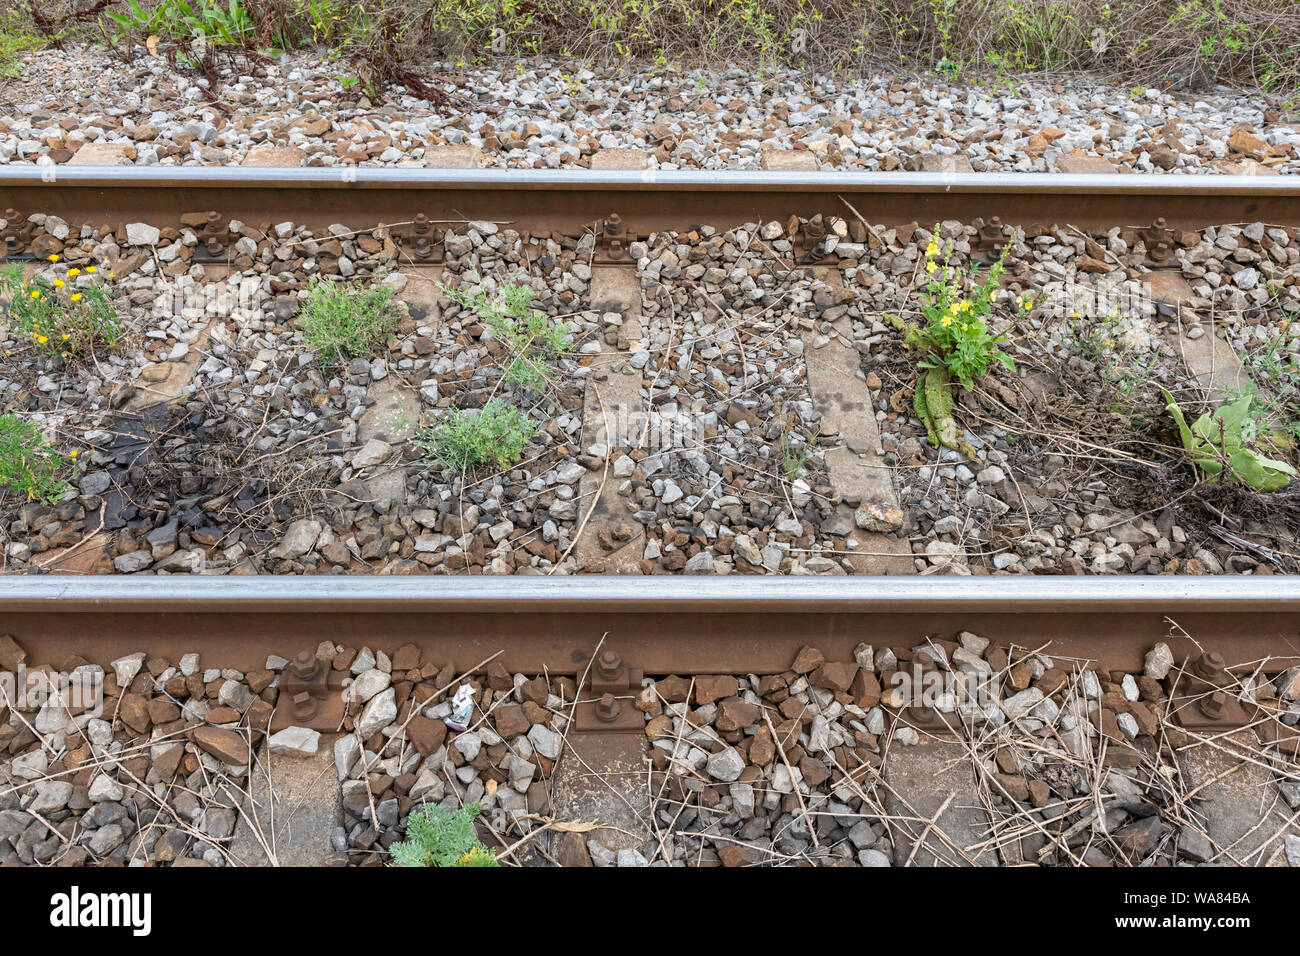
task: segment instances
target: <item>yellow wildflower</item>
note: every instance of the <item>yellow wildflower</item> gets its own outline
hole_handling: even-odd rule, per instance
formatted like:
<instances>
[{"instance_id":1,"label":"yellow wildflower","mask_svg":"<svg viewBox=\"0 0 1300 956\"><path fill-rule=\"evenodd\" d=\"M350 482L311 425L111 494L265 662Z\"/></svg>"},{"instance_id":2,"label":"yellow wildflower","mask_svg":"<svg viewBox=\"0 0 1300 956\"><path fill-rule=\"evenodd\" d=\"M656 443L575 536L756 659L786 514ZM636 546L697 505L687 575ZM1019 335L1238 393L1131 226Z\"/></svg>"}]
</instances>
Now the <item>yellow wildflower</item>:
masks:
<instances>
[{"instance_id":1,"label":"yellow wildflower","mask_svg":"<svg viewBox=\"0 0 1300 956\"><path fill-rule=\"evenodd\" d=\"M63 280L56 279L53 284L57 288L63 288L65 284Z\"/></svg>"},{"instance_id":2,"label":"yellow wildflower","mask_svg":"<svg viewBox=\"0 0 1300 956\"><path fill-rule=\"evenodd\" d=\"M94 274L97 270L96 266L91 265L86 268L86 272L89 274Z\"/></svg>"},{"instance_id":3,"label":"yellow wildflower","mask_svg":"<svg viewBox=\"0 0 1300 956\"><path fill-rule=\"evenodd\" d=\"M76 268L73 268L68 271L68 275L71 277L75 277L80 274L80 270Z\"/></svg>"},{"instance_id":4,"label":"yellow wildflower","mask_svg":"<svg viewBox=\"0 0 1300 956\"><path fill-rule=\"evenodd\" d=\"M34 300L39 300L41 296L39 290L33 290L30 295L30 298Z\"/></svg>"},{"instance_id":5,"label":"yellow wildflower","mask_svg":"<svg viewBox=\"0 0 1300 956\"><path fill-rule=\"evenodd\" d=\"M48 341L48 337L41 335L43 336L39 336L37 340L39 344L46 344Z\"/></svg>"},{"instance_id":6,"label":"yellow wildflower","mask_svg":"<svg viewBox=\"0 0 1300 956\"><path fill-rule=\"evenodd\" d=\"M69 452L69 457L76 458L79 454L78 450L74 449Z\"/></svg>"},{"instance_id":7,"label":"yellow wildflower","mask_svg":"<svg viewBox=\"0 0 1300 956\"><path fill-rule=\"evenodd\" d=\"M926 269L928 273L934 273L936 269L936 264L932 261L927 263Z\"/></svg>"},{"instance_id":8,"label":"yellow wildflower","mask_svg":"<svg viewBox=\"0 0 1300 956\"><path fill-rule=\"evenodd\" d=\"M80 293L75 293L70 297L71 301L76 302L81 300L82 296Z\"/></svg>"},{"instance_id":9,"label":"yellow wildflower","mask_svg":"<svg viewBox=\"0 0 1300 956\"><path fill-rule=\"evenodd\" d=\"M940 324L945 327L951 326L953 320L950 315L945 314L940 320Z\"/></svg>"}]
</instances>

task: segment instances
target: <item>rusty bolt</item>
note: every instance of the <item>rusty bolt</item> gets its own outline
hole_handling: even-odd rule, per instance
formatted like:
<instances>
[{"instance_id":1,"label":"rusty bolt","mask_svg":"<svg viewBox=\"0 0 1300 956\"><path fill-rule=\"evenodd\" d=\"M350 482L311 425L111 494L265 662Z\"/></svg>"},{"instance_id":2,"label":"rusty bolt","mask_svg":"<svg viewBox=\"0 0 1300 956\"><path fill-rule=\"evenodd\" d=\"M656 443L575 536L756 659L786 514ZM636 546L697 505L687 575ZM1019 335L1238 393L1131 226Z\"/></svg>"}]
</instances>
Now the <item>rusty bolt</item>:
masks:
<instances>
[{"instance_id":1,"label":"rusty bolt","mask_svg":"<svg viewBox=\"0 0 1300 956\"><path fill-rule=\"evenodd\" d=\"M1199 706L1201 713L1206 717L1212 719L1217 719L1222 716L1226 699L1226 695L1221 691L1216 691L1207 697L1201 699Z\"/></svg>"},{"instance_id":2,"label":"rusty bolt","mask_svg":"<svg viewBox=\"0 0 1300 956\"><path fill-rule=\"evenodd\" d=\"M1195 675L1207 681L1225 677L1226 663L1221 655L1215 652L1207 652L1200 655L1192 668Z\"/></svg>"},{"instance_id":3,"label":"rusty bolt","mask_svg":"<svg viewBox=\"0 0 1300 956\"><path fill-rule=\"evenodd\" d=\"M612 722L616 720L620 713L620 707L619 703L611 693L605 693L596 705L595 710L597 718L604 722Z\"/></svg>"},{"instance_id":4,"label":"rusty bolt","mask_svg":"<svg viewBox=\"0 0 1300 956\"><path fill-rule=\"evenodd\" d=\"M297 655L292 663L292 667L295 675L302 680L311 680L318 675L320 663L313 652L305 649Z\"/></svg>"},{"instance_id":5,"label":"rusty bolt","mask_svg":"<svg viewBox=\"0 0 1300 956\"><path fill-rule=\"evenodd\" d=\"M596 662L596 672L602 679L611 680L617 677L623 663L620 656L614 650L606 649L599 656Z\"/></svg>"},{"instance_id":6,"label":"rusty bolt","mask_svg":"<svg viewBox=\"0 0 1300 956\"><path fill-rule=\"evenodd\" d=\"M315 714L317 707L317 703L313 697L305 690L293 696L291 703L292 710L295 717L300 718L308 718Z\"/></svg>"}]
</instances>

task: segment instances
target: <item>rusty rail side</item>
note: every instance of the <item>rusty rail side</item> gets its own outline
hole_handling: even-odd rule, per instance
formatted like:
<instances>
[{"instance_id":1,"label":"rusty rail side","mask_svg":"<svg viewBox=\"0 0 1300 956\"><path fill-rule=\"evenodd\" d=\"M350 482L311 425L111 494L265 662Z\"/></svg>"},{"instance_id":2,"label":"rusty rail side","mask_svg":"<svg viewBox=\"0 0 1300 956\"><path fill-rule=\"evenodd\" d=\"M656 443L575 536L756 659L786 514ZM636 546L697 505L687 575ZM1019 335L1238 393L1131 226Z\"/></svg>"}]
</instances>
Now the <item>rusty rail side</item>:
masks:
<instances>
[{"instance_id":1,"label":"rusty rail side","mask_svg":"<svg viewBox=\"0 0 1300 956\"><path fill-rule=\"evenodd\" d=\"M269 651L289 656L326 638L349 644L392 648L413 641L434 657L468 667L502 650L501 662L514 671L578 672L602 636L626 659L647 673L762 673L783 671L804 644L813 644L832 657L847 658L858 643L912 647L929 634L945 639L968 629L1001 643L1097 661L1107 669L1137 669L1152 643L1167 640L1178 656L1216 649L1233 667L1271 658L1270 672L1300 661L1300 578L983 578L937 581L927 578L529 578L230 577L226 578L0 578L0 633L12 633L35 659L57 664L74 655L104 660L138 650L173 656L196 649L230 667L260 667Z\"/></svg>"},{"instance_id":2,"label":"rusty rail side","mask_svg":"<svg viewBox=\"0 0 1300 956\"><path fill-rule=\"evenodd\" d=\"M145 221L161 226L176 224L184 213L209 210L250 223L293 221L317 229L336 223L358 229L412 220L421 212L433 221L494 220L521 230L577 234L615 212L634 235L701 224L721 226L822 213L851 216L841 196L873 223L888 226L948 219L999 218L1007 225L1066 223L1099 232L1116 225L1145 227L1162 217L1169 228L1191 229L1224 223L1263 220L1273 225L1300 226L1300 176L1081 175L1037 173L913 173L681 171L476 170L333 168L273 169L0 166L0 210L53 214L76 226Z\"/></svg>"}]
</instances>

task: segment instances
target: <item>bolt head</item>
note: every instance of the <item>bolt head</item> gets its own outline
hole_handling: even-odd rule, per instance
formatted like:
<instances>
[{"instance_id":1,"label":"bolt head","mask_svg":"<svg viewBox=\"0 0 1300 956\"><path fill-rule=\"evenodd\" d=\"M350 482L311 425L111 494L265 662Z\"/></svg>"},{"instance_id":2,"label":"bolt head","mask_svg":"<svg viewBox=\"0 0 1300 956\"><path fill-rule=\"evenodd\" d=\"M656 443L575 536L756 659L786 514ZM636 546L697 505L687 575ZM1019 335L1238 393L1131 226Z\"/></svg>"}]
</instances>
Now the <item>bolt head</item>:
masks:
<instances>
[{"instance_id":1,"label":"bolt head","mask_svg":"<svg viewBox=\"0 0 1300 956\"><path fill-rule=\"evenodd\" d=\"M612 722L619 716L620 710L619 704L612 694L605 693L595 707L596 714L599 719L605 722Z\"/></svg>"}]
</instances>

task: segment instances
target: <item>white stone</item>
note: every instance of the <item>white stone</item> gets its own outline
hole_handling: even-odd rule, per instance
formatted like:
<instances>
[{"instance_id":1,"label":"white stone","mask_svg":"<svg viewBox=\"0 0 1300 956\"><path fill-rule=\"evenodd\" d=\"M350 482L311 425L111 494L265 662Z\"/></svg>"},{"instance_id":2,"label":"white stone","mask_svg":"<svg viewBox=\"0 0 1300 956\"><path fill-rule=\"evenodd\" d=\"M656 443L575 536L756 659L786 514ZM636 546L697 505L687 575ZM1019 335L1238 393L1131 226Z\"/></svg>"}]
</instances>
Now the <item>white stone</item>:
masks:
<instances>
[{"instance_id":1,"label":"white stone","mask_svg":"<svg viewBox=\"0 0 1300 956\"><path fill-rule=\"evenodd\" d=\"M272 753L292 756L307 757L315 756L318 751L320 733L314 730L296 726L292 726L280 731L269 738L270 749Z\"/></svg>"},{"instance_id":2,"label":"white stone","mask_svg":"<svg viewBox=\"0 0 1300 956\"><path fill-rule=\"evenodd\" d=\"M147 654L143 652L138 652L118 659L112 662L116 680L119 687L124 689L128 687L140 671Z\"/></svg>"},{"instance_id":3,"label":"white stone","mask_svg":"<svg viewBox=\"0 0 1300 956\"><path fill-rule=\"evenodd\" d=\"M394 690L390 688L375 696L368 702L357 723L357 731L363 741L392 722L397 716L397 709Z\"/></svg>"},{"instance_id":4,"label":"white stone","mask_svg":"<svg viewBox=\"0 0 1300 956\"><path fill-rule=\"evenodd\" d=\"M121 800L125 793L119 782L105 774L99 773L91 782L88 788L88 797L93 802L116 802Z\"/></svg>"}]
</instances>

